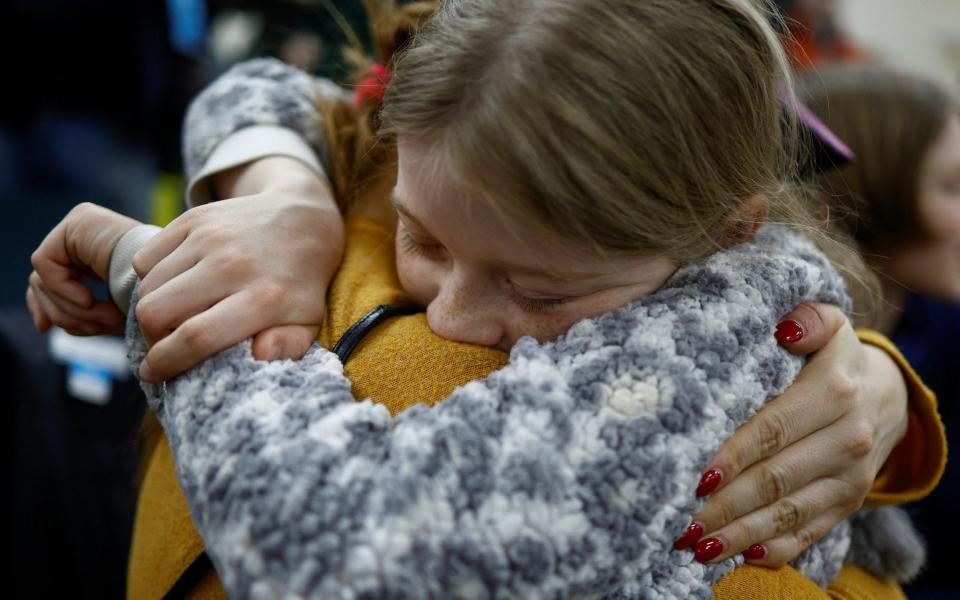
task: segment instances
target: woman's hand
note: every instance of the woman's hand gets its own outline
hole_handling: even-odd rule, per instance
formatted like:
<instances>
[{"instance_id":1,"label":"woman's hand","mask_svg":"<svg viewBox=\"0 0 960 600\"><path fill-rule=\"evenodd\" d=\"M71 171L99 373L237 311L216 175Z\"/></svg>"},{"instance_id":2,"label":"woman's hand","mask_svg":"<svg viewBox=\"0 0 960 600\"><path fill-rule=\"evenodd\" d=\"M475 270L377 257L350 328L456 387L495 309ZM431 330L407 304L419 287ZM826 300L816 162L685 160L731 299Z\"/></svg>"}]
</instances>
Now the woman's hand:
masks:
<instances>
[{"instance_id":1,"label":"woman's hand","mask_svg":"<svg viewBox=\"0 0 960 600\"><path fill-rule=\"evenodd\" d=\"M907 391L900 369L884 351L861 343L841 310L826 305L803 304L781 322L777 334L778 340L794 354L813 353L797 380L783 395L770 402L721 447L705 471L696 494L710 497L676 547L693 547L700 562L712 562L743 552L749 563L773 567L786 563L828 532L836 524L860 508L879 470L907 429Z\"/></svg>"},{"instance_id":2,"label":"woman's hand","mask_svg":"<svg viewBox=\"0 0 960 600\"><path fill-rule=\"evenodd\" d=\"M109 260L114 247L121 236L140 222L91 203L83 203L73 208L68 214L46 237L30 258L34 269L30 276L26 296L26 302L38 330L44 332L56 325L75 335L122 334L124 320L123 315L112 302L96 301L89 289L81 282L86 279L105 281L109 275Z\"/></svg>"},{"instance_id":3,"label":"woman's hand","mask_svg":"<svg viewBox=\"0 0 960 600\"><path fill-rule=\"evenodd\" d=\"M316 337L323 318L327 289L340 263L344 244L343 221L327 185L297 160L273 156L225 173L216 184L219 193L233 198L188 210L159 233L134 256L133 267L142 280L135 312L150 349L140 368L140 378L153 383L169 379L211 355L250 336L254 336L253 354L257 359L300 358Z\"/></svg>"}]
</instances>

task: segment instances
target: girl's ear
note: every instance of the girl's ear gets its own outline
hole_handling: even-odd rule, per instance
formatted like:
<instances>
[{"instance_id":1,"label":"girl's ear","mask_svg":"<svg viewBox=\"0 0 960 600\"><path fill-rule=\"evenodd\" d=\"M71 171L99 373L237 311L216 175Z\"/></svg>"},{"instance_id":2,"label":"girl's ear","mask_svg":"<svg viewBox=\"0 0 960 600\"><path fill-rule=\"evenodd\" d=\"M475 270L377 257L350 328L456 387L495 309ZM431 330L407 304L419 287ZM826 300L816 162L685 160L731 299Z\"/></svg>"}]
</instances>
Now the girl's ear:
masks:
<instances>
[{"instance_id":1,"label":"girl's ear","mask_svg":"<svg viewBox=\"0 0 960 600\"><path fill-rule=\"evenodd\" d=\"M755 194L743 200L728 220L725 234L723 239L725 247L752 240L757 231L769 217L769 200L764 194Z\"/></svg>"}]
</instances>

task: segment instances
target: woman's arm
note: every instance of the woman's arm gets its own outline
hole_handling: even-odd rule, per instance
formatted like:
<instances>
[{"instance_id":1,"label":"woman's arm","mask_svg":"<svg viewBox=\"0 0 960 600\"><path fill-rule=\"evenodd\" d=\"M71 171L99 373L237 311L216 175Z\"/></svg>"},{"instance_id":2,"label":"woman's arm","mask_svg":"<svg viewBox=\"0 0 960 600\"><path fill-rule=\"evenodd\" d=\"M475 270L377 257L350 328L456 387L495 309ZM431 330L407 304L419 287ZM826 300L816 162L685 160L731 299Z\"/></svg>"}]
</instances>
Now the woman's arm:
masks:
<instances>
[{"instance_id":1,"label":"woman's arm","mask_svg":"<svg viewBox=\"0 0 960 600\"><path fill-rule=\"evenodd\" d=\"M942 474L946 445L934 398L893 345L880 335L863 329L855 335L845 316L825 305L803 305L788 317L802 324L803 338L785 342L785 346L797 353L814 353L795 384L781 397L768 404L719 450L705 471L716 469L725 475L713 491L705 507L691 520L702 525L705 534L723 541L723 557L760 543L763 551L753 546L750 562L765 566L780 566L792 558L810 542L861 505L874 506L903 503L930 493Z\"/></svg>"}]
</instances>

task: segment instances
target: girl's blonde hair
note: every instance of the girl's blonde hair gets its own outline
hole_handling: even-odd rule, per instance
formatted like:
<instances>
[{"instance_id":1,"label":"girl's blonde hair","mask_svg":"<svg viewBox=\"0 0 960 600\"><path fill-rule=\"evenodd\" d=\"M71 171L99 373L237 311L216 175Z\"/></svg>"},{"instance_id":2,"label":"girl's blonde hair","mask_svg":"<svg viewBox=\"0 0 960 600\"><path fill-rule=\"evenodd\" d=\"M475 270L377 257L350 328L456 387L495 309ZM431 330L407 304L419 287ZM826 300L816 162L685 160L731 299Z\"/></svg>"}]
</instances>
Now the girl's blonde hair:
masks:
<instances>
[{"instance_id":1,"label":"girl's blonde hair","mask_svg":"<svg viewBox=\"0 0 960 600\"><path fill-rule=\"evenodd\" d=\"M777 15L764 4L750 0L460 0L404 5L368 0L379 59L393 71L380 112L371 101L356 109L345 105L324 108L334 153L333 177L336 191L347 197L391 155L398 136L442 157L448 173L477 193L519 231L539 230L606 253L655 252L683 262L699 259L743 237L741 203L758 194L769 201L771 220L790 223L809 232L846 272L860 278L866 272L856 254L824 233L828 224L814 219L811 200L797 178L803 145L793 109L794 95L787 57L770 22Z\"/></svg>"}]
</instances>

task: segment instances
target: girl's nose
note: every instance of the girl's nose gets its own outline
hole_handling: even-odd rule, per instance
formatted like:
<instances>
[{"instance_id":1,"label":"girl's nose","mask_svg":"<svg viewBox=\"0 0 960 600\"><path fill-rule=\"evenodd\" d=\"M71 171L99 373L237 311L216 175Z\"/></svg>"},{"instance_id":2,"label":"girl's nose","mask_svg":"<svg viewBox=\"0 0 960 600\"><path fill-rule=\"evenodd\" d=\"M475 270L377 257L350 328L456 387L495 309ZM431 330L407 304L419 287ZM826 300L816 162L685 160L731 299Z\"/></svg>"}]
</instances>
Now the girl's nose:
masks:
<instances>
[{"instance_id":1,"label":"girl's nose","mask_svg":"<svg viewBox=\"0 0 960 600\"><path fill-rule=\"evenodd\" d=\"M476 289L472 290L465 286L444 286L438 295L429 305L427 311L428 324L435 333L445 339L486 346L496 346L503 336L503 330L498 309L492 298Z\"/></svg>"}]
</instances>

